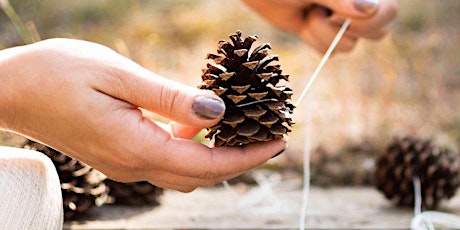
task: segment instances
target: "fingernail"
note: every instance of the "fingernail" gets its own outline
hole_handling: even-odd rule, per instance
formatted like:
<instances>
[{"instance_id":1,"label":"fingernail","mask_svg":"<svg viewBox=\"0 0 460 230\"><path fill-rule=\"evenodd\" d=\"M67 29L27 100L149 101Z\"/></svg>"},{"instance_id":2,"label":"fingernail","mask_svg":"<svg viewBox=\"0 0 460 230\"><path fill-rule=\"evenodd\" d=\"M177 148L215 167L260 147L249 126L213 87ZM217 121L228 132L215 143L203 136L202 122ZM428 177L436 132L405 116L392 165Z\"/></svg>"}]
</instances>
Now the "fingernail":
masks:
<instances>
[{"instance_id":1,"label":"fingernail","mask_svg":"<svg viewBox=\"0 0 460 230\"><path fill-rule=\"evenodd\" d=\"M279 152L270 158L272 159L278 156L284 152L285 150L284 148L283 150Z\"/></svg>"},{"instance_id":2,"label":"fingernail","mask_svg":"<svg viewBox=\"0 0 460 230\"><path fill-rule=\"evenodd\" d=\"M364 13L369 14L373 13L378 9L380 2L379 0L355 0L354 5L356 9Z\"/></svg>"},{"instance_id":3,"label":"fingernail","mask_svg":"<svg viewBox=\"0 0 460 230\"><path fill-rule=\"evenodd\" d=\"M203 96L197 96L194 101L192 105L192 110L199 116L206 119L214 119L218 117L224 113L225 109L225 105L223 101L215 98Z\"/></svg>"}]
</instances>

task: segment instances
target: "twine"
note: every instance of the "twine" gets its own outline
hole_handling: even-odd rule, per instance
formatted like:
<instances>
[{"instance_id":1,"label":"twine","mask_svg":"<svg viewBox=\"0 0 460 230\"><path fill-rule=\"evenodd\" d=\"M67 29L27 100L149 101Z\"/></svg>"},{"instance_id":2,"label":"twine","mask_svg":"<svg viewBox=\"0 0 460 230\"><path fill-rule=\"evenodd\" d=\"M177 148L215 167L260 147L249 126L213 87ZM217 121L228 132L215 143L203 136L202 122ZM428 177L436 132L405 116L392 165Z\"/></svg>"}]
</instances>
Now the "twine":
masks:
<instances>
[{"instance_id":1,"label":"twine","mask_svg":"<svg viewBox=\"0 0 460 230\"><path fill-rule=\"evenodd\" d=\"M422 198L421 193L421 186L419 177L414 176L413 180L415 201L414 204L414 216L412 220L411 219L411 223L410 230L434 230L438 227L440 229L460 229L460 217L455 215L437 211L426 211L422 212L421 209Z\"/></svg>"},{"instance_id":2,"label":"twine","mask_svg":"<svg viewBox=\"0 0 460 230\"><path fill-rule=\"evenodd\" d=\"M305 229L307 212L308 199L310 187L310 160L311 138L311 107L307 111L307 116L305 124L305 140L304 153L303 172L304 182L302 194L302 203L299 221L299 229L301 230ZM346 31L350 25L351 21L350 19L346 19L340 28L321 60L310 79L297 100L294 106L298 107L310 88L334 50ZM312 106L310 100L308 100L308 107Z\"/></svg>"}]
</instances>

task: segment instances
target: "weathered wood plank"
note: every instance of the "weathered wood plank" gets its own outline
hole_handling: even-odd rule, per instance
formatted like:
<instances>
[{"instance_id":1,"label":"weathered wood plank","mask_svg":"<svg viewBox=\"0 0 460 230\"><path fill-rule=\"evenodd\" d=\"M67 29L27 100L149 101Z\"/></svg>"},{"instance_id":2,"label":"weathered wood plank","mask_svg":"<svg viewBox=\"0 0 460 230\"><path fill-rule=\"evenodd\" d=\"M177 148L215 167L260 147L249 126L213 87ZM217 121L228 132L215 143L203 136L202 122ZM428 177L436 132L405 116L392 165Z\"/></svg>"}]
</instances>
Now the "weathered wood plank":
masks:
<instances>
[{"instance_id":1,"label":"weathered wood plank","mask_svg":"<svg viewBox=\"0 0 460 230\"><path fill-rule=\"evenodd\" d=\"M301 205L302 193L300 189L279 191L265 193L257 187L240 193L236 187L232 190L221 188L200 189L188 194L171 191L167 191L160 207L147 207L137 208L117 206L104 206L94 210L88 219L80 222L66 223L66 227L82 229L108 228L149 229L297 229ZM409 208L403 209L393 207L378 191L370 187L359 188L351 187L347 188L312 188L310 192L308 209L307 228L336 229L408 229L414 212ZM460 215L460 195L443 204L444 211Z\"/></svg>"}]
</instances>

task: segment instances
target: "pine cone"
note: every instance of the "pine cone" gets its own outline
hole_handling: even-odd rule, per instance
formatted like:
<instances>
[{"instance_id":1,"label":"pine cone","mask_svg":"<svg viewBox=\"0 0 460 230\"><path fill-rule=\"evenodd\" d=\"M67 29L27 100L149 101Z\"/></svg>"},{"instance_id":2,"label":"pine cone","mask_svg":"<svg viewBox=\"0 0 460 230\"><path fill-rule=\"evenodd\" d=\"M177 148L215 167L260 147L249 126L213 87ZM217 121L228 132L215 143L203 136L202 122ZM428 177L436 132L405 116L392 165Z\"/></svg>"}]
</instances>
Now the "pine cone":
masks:
<instances>
[{"instance_id":1,"label":"pine cone","mask_svg":"<svg viewBox=\"0 0 460 230\"><path fill-rule=\"evenodd\" d=\"M133 205L155 205L155 206L160 204L158 198L163 194L163 189L151 184L147 182L122 183L107 179L105 182L110 189L109 196L114 200L112 201L114 204Z\"/></svg>"},{"instance_id":2,"label":"pine cone","mask_svg":"<svg viewBox=\"0 0 460 230\"><path fill-rule=\"evenodd\" d=\"M215 64L207 63L207 69L203 69L202 79L203 83L199 88L213 91L222 98L226 106L226 111L223 119L216 125L208 129L207 138L214 139L214 146L235 146L248 144L254 142L262 142L282 138L286 133L291 131L290 127L294 122L291 118L294 106L287 101L291 98L292 90L285 86L277 85L280 80L288 81L288 75L284 75L279 64L272 65L272 61L278 61L278 56L269 54L270 44L261 45L250 52L251 46L257 39L256 35L246 37L243 41L240 30L229 36L233 44L223 40L218 43L217 54L208 54L206 59L213 59Z\"/></svg>"},{"instance_id":3,"label":"pine cone","mask_svg":"<svg viewBox=\"0 0 460 230\"><path fill-rule=\"evenodd\" d=\"M22 146L25 148L41 152L51 158L57 170L61 185L61 190L63 199L64 213L64 218L67 220L75 219L81 216L94 207L104 204L108 198L108 187L105 185L104 181L106 177L98 171L80 162L65 155L60 152L39 143L29 140Z\"/></svg>"},{"instance_id":4,"label":"pine cone","mask_svg":"<svg viewBox=\"0 0 460 230\"><path fill-rule=\"evenodd\" d=\"M409 137L403 138L395 138L388 147L385 153L378 157L376 164L376 187L389 199L395 201L398 206L414 206L414 194L413 177L419 177L421 186L422 206L428 209L435 209L442 199L449 199L454 195L459 184L459 168L460 162L459 155L445 148L441 148L432 144L427 140L422 140Z\"/></svg>"}]
</instances>

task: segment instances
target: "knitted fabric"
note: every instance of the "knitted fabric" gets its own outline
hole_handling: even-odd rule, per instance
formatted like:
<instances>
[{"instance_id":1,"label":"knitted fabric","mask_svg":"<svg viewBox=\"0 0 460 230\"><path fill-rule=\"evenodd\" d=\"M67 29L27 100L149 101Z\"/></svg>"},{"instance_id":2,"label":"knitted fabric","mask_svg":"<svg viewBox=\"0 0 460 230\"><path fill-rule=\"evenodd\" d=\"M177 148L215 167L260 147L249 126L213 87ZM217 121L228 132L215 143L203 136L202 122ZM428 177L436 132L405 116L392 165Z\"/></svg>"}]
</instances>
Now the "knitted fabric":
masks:
<instances>
[{"instance_id":1,"label":"knitted fabric","mask_svg":"<svg viewBox=\"0 0 460 230\"><path fill-rule=\"evenodd\" d=\"M40 153L30 150L7 147L0 147L0 229L32 229L51 229L62 229L63 221L63 217L62 200L59 179L54 166L50 159Z\"/></svg>"}]
</instances>

